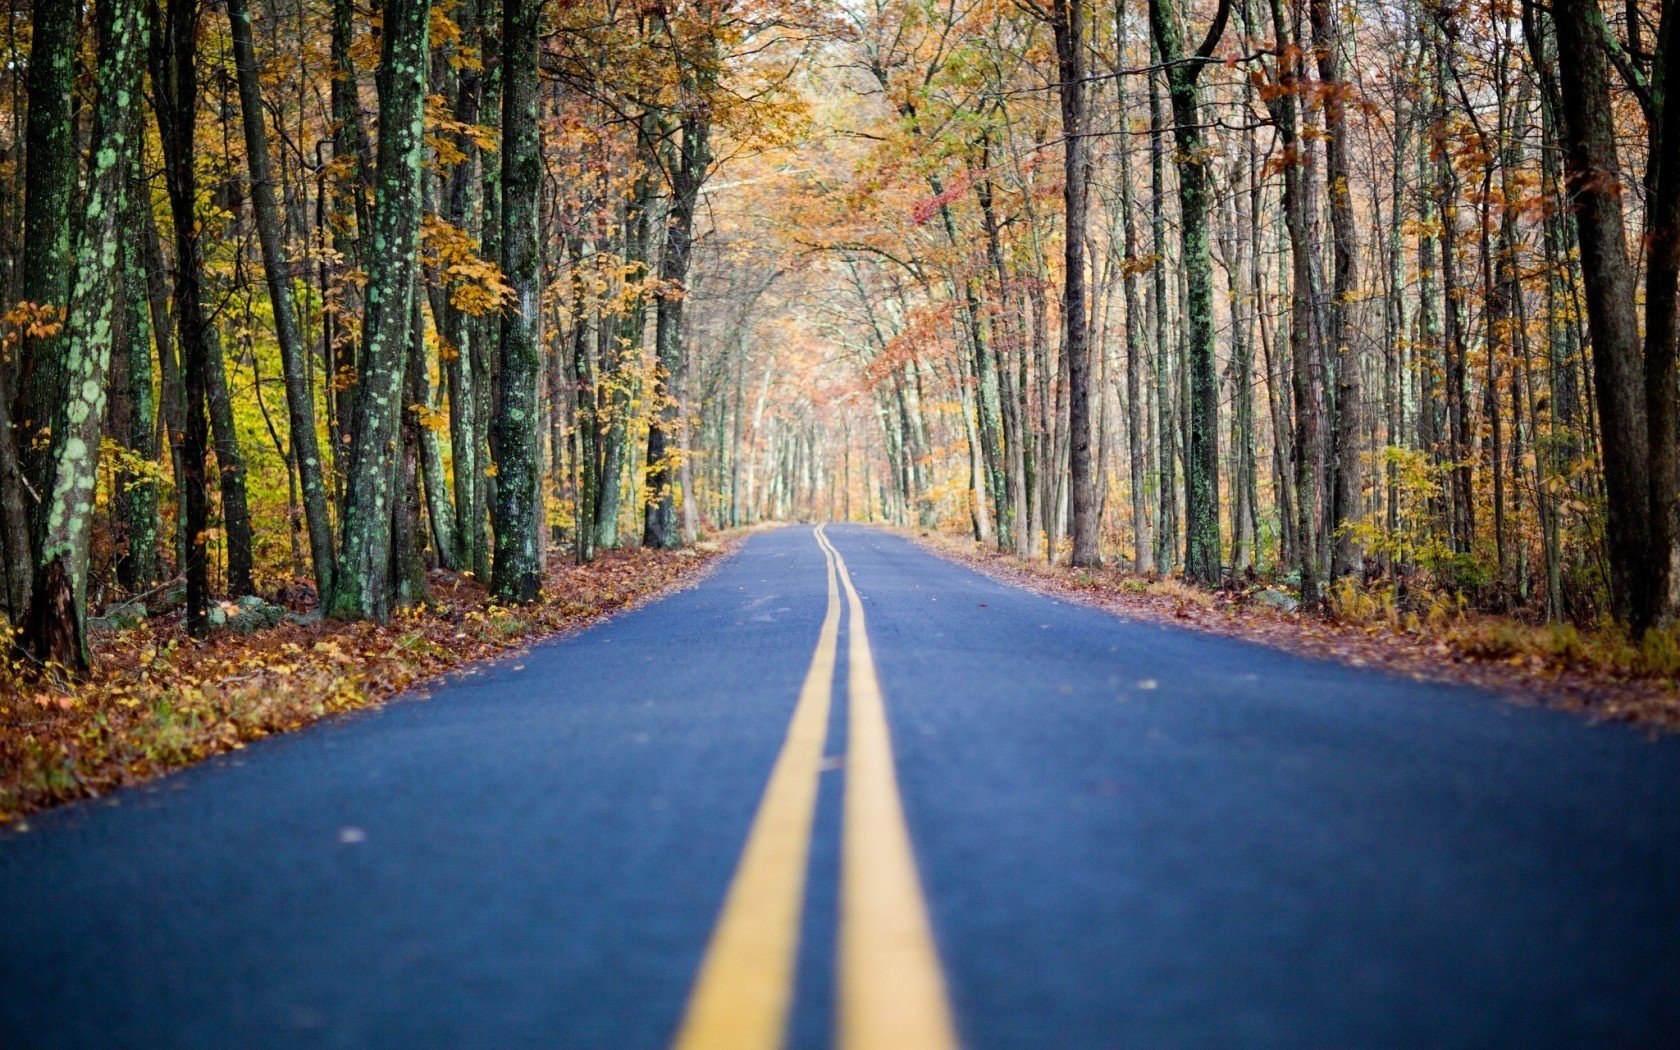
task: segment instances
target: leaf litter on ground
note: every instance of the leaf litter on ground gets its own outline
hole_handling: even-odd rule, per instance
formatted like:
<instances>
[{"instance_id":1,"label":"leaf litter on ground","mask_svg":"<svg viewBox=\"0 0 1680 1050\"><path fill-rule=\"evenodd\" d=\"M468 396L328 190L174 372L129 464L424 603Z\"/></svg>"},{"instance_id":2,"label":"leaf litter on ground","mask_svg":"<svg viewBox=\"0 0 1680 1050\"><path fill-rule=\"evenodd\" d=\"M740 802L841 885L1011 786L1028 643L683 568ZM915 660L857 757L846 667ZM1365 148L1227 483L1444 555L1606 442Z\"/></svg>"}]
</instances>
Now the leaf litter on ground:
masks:
<instances>
[{"instance_id":1,"label":"leaf litter on ground","mask_svg":"<svg viewBox=\"0 0 1680 1050\"><path fill-rule=\"evenodd\" d=\"M0 826L47 806L106 793L342 712L367 707L443 675L583 624L697 580L736 540L730 536L678 551L603 551L595 561L581 566L553 556L540 602L524 607L490 603L485 587L469 577L440 571L429 574L430 600L396 615L387 624L294 618L252 634L220 629L196 643L186 635L179 615L150 617L129 628L93 634L94 669L78 681L40 674L14 662L0 663Z\"/></svg>"}]
</instances>

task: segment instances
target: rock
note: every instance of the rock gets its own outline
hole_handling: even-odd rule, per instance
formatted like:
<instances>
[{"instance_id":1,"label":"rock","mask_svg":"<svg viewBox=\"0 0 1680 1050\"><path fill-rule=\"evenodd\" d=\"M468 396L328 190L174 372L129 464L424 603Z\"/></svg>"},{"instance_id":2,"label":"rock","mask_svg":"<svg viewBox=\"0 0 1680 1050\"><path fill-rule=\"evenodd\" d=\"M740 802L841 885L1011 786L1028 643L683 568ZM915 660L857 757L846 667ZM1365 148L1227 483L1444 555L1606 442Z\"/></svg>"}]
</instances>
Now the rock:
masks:
<instances>
[{"instance_id":1,"label":"rock","mask_svg":"<svg viewBox=\"0 0 1680 1050\"><path fill-rule=\"evenodd\" d=\"M231 603L221 603L211 609L211 621L213 626L224 626L237 632L250 633L278 625L286 613L284 608L270 604L258 596L244 596ZM219 611L223 616L219 624L215 616Z\"/></svg>"},{"instance_id":2,"label":"rock","mask_svg":"<svg viewBox=\"0 0 1680 1050\"><path fill-rule=\"evenodd\" d=\"M148 616L146 604L136 601L112 603L105 608L100 616L89 618L87 625L90 630L99 631L119 631L131 629L145 622Z\"/></svg>"},{"instance_id":3,"label":"rock","mask_svg":"<svg viewBox=\"0 0 1680 1050\"><path fill-rule=\"evenodd\" d=\"M324 617L321 609L317 608L304 613L285 613L282 619L284 623L300 626L310 626L320 623Z\"/></svg>"},{"instance_id":4,"label":"rock","mask_svg":"<svg viewBox=\"0 0 1680 1050\"><path fill-rule=\"evenodd\" d=\"M1299 601L1292 596L1280 590L1273 588L1259 591L1255 596L1255 600L1260 604L1286 612L1293 613L1299 609Z\"/></svg>"}]
</instances>

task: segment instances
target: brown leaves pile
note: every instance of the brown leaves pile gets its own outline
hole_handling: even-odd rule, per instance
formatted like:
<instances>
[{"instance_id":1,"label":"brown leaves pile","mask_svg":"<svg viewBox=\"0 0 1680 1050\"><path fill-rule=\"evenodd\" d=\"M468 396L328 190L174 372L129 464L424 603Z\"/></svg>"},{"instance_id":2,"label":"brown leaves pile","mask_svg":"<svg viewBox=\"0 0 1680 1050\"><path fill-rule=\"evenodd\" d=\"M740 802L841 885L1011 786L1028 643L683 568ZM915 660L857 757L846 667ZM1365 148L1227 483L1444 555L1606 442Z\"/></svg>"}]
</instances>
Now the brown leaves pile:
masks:
<instances>
[{"instance_id":1,"label":"brown leaves pile","mask_svg":"<svg viewBox=\"0 0 1680 1050\"><path fill-rule=\"evenodd\" d=\"M1607 627L1589 631L1527 624L1508 618L1467 613L1396 625L1381 621L1351 622L1313 613L1283 611L1255 600L1254 594L1243 590L1208 591L1170 578L1144 576L1116 568L1080 569L1030 562L953 537L921 534L911 537L937 554L963 563L1004 582L1093 604L1121 615L1193 628L1358 667L1375 668L1417 680L1476 685L1514 700L1575 710L1593 717L1667 731L1680 730L1680 653L1675 652L1679 635L1654 633L1643 646L1634 644L1618 629Z\"/></svg>"},{"instance_id":2,"label":"brown leaves pile","mask_svg":"<svg viewBox=\"0 0 1680 1050\"><path fill-rule=\"evenodd\" d=\"M295 729L329 715L368 706L439 674L518 648L536 638L571 629L697 578L723 548L706 545L681 551L606 551L591 565L562 565L551 569L540 604L518 607L492 606L482 585L451 573L433 573L430 604L400 613L388 624L325 622L282 625L253 634L220 631L201 643L187 638L178 617L155 618L134 629L94 637L95 671L75 683L45 681L14 666L0 666L0 824L43 807L147 779L268 735Z\"/></svg>"}]
</instances>

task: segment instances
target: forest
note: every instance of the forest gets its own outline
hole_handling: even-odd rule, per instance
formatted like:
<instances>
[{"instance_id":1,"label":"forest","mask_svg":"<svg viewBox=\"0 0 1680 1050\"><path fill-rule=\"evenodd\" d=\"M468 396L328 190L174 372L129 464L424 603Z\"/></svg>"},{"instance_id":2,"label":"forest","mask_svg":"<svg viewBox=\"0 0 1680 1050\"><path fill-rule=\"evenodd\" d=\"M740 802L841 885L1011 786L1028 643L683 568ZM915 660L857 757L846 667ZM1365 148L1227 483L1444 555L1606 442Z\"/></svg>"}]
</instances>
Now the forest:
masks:
<instances>
[{"instance_id":1,"label":"forest","mask_svg":"<svg viewBox=\"0 0 1680 1050\"><path fill-rule=\"evenodd\" d=\"M220 600L283 595L340 620L380 620L425 601L440 571L480 581L500 604L536 601L548 566L621 547L679 548L714 530L773 520L860 521L956 532L1020 558L1172 576L1212 589L1263 580L1320 609L1375 592L1406 608L1442 602L1542 623L1658 628L1680 608L1680 108L1666 106L1666 86L1680 80L1679 18L1652 0L1377 0L208 0L40 0L10 6L0 39L0 608L28 659L75 672L89 664L88 618L135 598L206 636Z\"/></svg>"}]
</instances>

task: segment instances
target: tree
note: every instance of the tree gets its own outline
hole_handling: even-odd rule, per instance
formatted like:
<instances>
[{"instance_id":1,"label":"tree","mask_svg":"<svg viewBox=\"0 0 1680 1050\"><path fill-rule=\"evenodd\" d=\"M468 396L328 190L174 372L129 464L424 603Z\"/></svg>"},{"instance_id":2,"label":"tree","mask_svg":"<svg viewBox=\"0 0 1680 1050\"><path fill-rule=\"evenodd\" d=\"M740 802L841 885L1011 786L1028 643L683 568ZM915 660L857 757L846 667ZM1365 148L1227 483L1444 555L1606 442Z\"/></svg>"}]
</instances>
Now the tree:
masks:
<instances>
[{"instance_id":1,"label":"tree","mask_svg":"<svg viewBox=\"0 0 1680 1050\"><path fill-rule=\"evenodd\" d=\"M676 458L683 452L672 445L684 409L673 388L683 368L683 303L686 298L696 205L710 165L711 97L718 78L716 49L710 38L714 28L706 25L698 30L704 41L695 46L696 54L675 54L673 59L681 66L675 159L661 165L667 174L671 202L665 220L665 246L660 258L655 324L655 343L660 375L654 392L658 406L649 428L647 455L647 503L644 518L644 546L670 549L681 545L683 539L676 514Z\"/></svg>"},{"instance_id":2,"label":"tree","mask_svg":"<svg viewBox=\"0 0 1680 1050\"><path fill-rule=\"evenodd\" d=\"M371 221L368 283L341 528L341 548L329 611L337 617L385 620L392 610L392 509L397 497L395 470L405 362L409 349L412 297L416 289L424 99L428 69L429 6L420 0L384 0L381 63L377 80L380 105L375 203Z\"/></svg>"},{"instance_id":3,"label":"tree","mask_svg":"<svg viewBox=\"0 0 1680 1050\"><path fill-rule=\"evenodd\" d=\"M1559 50L1571 59L1559 63L1563 154L1582 257L1582 288L1593 349L1593 380L1597 394L1607 502L1608 551L1612 575L1611 596L1616 613L1641 632L1653 624L1661 612L1667 556L1655 548L1649 486L1643 477L1650 464L1649 412L1634 295L1634 272L1628 257L1616 122L1610 99L1606 30L1597 0L1562 0L1553 7ZM1672 384L1672 375L1658 381Z\"/></svg>"},{"instance_id":4,"label":"tree","mask_svg":"<svg viewBox=\"0 0 1680 1050\"><path fill-rule=\"evenodd\" d=\"M195 135L198 109L197 46L198 17L196 4L170 3L150 52L151 76L159 134L165 161L165 180L173 223L174 256L172 297L180 363L180 491L187 628L195 638L208 633L209 582L207 552L209 509L205 472L209 425L206 413L208 361L211 335L202 302L203 262L197 207L198 180Z\"/></svg>"},{"instance_id":5,"label":"tree","mask_svg":"<svg viewBox=\"0 0 1680 1050\"><path fill-rule=\"evenodd\" d=\"M50 484L23 644L42 664L82 670L89 666L84 634L88 548L107 388L106 375L125 303L120 293L121 242L133 180L134 156L140 141L140 88L148 25L142 0L112 0L99 9L99 89L94 111L83 216L66 320L63 362L67 393L53 420L48 460Z\"/></svg>"},{"instance_id":6,"label":"tree","mask_svg":"<svg viewBox=\"0 0 1680 1050\"><path fill-rule=\"evenodd\" d=\"M16 388L0 380L0 397L6 398L10 426L0 440L0 462L6 487L0 494L9 508L26 508L26 532L16 533L15 511L6 514L9 586L15 615L24 612L20 600L31 592L35 555L45 523L48 482L51 466L49 425L64 393L62 350L63 322L70 292L73 241L70 211L77 173L73 115L74 60L79 6L72 0L39 0L32 6L25 158L26 170L21 295L35 321L17 349Z\"/></svg>"},{"instance_id":7,"label":"tree","mask_svg":"<svg viewBox=\"0 0 1680 1050\"><path fill-rule=\"evenodd\" d=\"M1067 425L1069 429L1069 468L1071 563L1077 566L1095 566L1102 562L1098 542L1099 521L1091 448L1091 392L1085 273L1085 238L1089 192L1087 181L1089 145L1085 137L1085 53L1083 0L1054 0L1051 21L1055 38L1064 147L1064 237L1063 340L1067 366Z\"/></svg>"},{"instance_id":8,"label":"tree","mask_svg":"<svg viewBox=\"0 0 1680 1050\"><path fill-rule=\"evenodd\" d=\"M1335 387L1332 447L1334 474L1329 502L1332 551L1331 578L1338 578L1359 569L1359 547L1352 528L1359 516L1362 481L1360 437L1362 429L1361 365L1352 305L1358 284L1358 236L1352 201L1346 104L1347 85L1343 81L1341 20L1327 0L1309 0L1308 6L1318 67L1325 125L1325 172L1329 201L1333 263L1329 308L1329 326Z\"/></svg>"},{"instance_id":9,"label":"tree","mask_svg":"<svg viewBox=\"0 0 1680 1050\"><path fill-rule=\"evenodd\" d=\"M1223 34L1230 11L1230 0L1222 0L1204 41L1194 54L1186 56L1175 0L1150 0L1150 23L1166 74L1174 116L1179 176L1181 251L1187 279L1188 344L1191 387L1188 460L1186 474L1186 573L1204 585L1218 585L1222 575L1219 492L1218 380L1215 347L1212 259L1208 225L1208 166L1201 128L1201 106L1197 81Z\"/></svg>"},{"instance_id":10,"label":"tree","mask_svg":"<svg viewBox=\"0 0 1680 1050\"><path fill-rule=\"evenodd\" d=\"M502 82L502 266L514 294L514 304L502 315L498 357L500 384L492 421L496 456L495 552L490 591L504 601L531 602L539 597L543 573L542 492L538 420L538 381L542 370L538 339L540 293L537 230L537 199L541 175L539 127L537 122L538 52L540 3L536 0L503 0Z\"/></svg>"}]
</instances>

